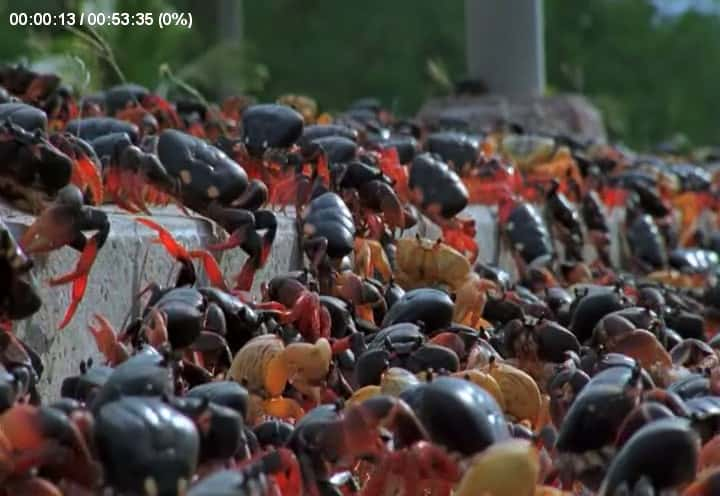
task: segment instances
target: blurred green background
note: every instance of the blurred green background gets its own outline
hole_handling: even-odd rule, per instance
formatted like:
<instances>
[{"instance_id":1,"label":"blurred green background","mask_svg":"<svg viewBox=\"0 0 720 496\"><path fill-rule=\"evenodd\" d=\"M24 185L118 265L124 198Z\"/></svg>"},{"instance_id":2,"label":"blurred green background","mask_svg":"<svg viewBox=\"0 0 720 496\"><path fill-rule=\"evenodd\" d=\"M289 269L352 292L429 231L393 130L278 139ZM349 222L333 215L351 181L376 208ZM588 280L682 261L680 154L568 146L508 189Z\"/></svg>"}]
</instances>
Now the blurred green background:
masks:
<instances>
[{"instance_id":1,"label":"blurred green background","mask_svg":"<svg viewBox=\"0 0 720 496\"><path fill-rule=\"evenodd\" d=\"M354 98L373 95L400 113L414 113L426 98L451 92L449 82L465 78L464 1L458 0L439 2L410 0L347 2L327 0L289 0L243 1L242 44L224 41L219 28L224 0L121 0L42 0L33 2L0 0L0 16L5 24L0 31L0 61L24 61L60 71L70 83L86 92L120 81L120 77L107 60L112 53L125 79L163 90L175 90L159 68L164 64L212 100L228 89L268 100L287 92L311 94L326 111L341 109ZM641 149L682 132L694 145L720 143L720 97L717 91L720 73L720 11L715 0L545 0L546 57L548 92L577 92L585 94L603 111L611 137ZM76 33L60 28L31 29L8 26L8 13L15 11L110 10L133 12L191 11L194 19L193 28L109 28L97 30L111 50L89 43Z\"/></svg>"}]
</instances>

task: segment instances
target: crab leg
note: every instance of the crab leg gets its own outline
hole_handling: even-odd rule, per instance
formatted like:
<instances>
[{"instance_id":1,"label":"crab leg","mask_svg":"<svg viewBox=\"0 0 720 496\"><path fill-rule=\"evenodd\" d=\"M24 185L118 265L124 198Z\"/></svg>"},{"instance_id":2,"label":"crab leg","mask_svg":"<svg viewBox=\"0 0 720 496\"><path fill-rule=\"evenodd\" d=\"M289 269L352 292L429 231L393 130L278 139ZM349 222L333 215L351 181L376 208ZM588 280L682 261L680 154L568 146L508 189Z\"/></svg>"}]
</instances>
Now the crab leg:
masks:
<instances>
[{"instance_id":1,"label":"crab leg","mask_svg":"<svg viewBox=\"0 0 720 496\"><path fill-rule=\"evenodd\" d=\"M66 327L74 315L86 291L88 280L88 274L97 254L97 246L93 239L91 241L81 255L81 256L75 271L64 276L49 280L52 286L65 284L72 281L71 300L64 317L62 321L59 325L59 329Z\"/></svg>"},{"instance_id":2,"label":"crab leg","mask_svg":"<svg viewBox=\"0 0 720 496\"><path fill-rule=\"evenodd\" d=\"M81 176L90 189L93 196L93 199L96 205L102 204L104 199L104 195L101 177L94 163L86 156L82 156L75 164L79 171Z\"/></svg>"},{"instance_id":3,"label":"crab leg","mask_svg":"<svg viewBox=\"0 0 720 496\"><path fill-rule=\"evenodd\" d=\"M145 215L151 215L144 199L146 182L140 174L128 172L124 174L124 179L126 186L126 191L128 192L131 203L139 208Z\"/></svg>"},{"instance_id":4,"label":"crab leg","mask_svg":"<svg viewBox=\"0 0 720 496\"><path fill-rule=\"evenodd\" d=\"M111 167L108 171L105 178L106 189L111 192L113 200L117 206L133 214L140 213L140 209L132 204L125 196L127 193L124 185L123 172L118 170L114 167Z\"/></svg>"},{"instance_id":5,"label":"crab leg","mask_svg":"<svg viewBox=\"0 0 720 496\"><path fill-rule=\"evenodd\" d=\"M223 289L226 289L226 287L221 269L213 255L206 250L192 250L188 253L190 257L200 259L202 263L209 280L213 286Z\"/></svg>"},{"instance_id":6,"label":"crab leg","mask_svg":"<svg viewBox=\"0 0 720 496\"><path fill-rule=\"evenodd\" d=\"M250 229L247 233L247 238L241 246L248 253L249 257L236 277L237 284L236 289L243 291L249 291L252 285L256 271L265 265L269 256L276 233L277 229L277 220L273 213L265 210L255 212L255 222L254 229ZM261 237L256 231L262 229L266 229L266 233Z\"/></svg>"},{"instance_id":7,"label":"crab leg","mask_svg":"<svg viewBox=\"0 0 720 496\"><path fill-rule=\"evenodd\" d=\"M175 259L181 262L188 263L194 258L201 260L212 285L221 289L226 290L226 285L221 270L214 257L206 250L193 250L189 251L179 244L169 231L159 224L147 218L135 218L136 221L154 230L158 233L158 240Z\"/></svg>"}]
</instances>

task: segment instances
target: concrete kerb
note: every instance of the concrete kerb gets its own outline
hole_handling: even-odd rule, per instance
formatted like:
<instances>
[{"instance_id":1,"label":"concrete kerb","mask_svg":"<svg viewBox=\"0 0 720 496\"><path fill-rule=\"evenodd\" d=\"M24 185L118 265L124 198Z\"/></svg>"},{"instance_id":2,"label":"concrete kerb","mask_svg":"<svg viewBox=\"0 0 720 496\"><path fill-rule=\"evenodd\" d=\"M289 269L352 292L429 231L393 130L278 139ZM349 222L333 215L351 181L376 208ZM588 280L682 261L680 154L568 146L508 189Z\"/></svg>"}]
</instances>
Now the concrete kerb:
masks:
<instances>
[{"instance_id":1,"label":"concrete kerb","mask_svg":"<svg viewBox=\"0 0 720 496\"><path fill-rule=\"evenodd\" d=\"M137 315L140 309L135 306L137 294L152 281L164 286L172 282L177 274L177 265L161 246L151 242L156 236L155 232L135 222L132 217L111 207L106 209L110 218L112 230L92 269L86 294L70 324L60 332L57 328L69 303L70 286L50 287L46 282L51 278L70 271L77 263L78 253L71 249L64 248L44 256L36 256L33 274L43 305L39 312L29 319L15 323L15 333L41 354L45 368L40 385L41 396L50 400L58 397L62 380L67 376L78 373L80 361L91 358L98 363L102 360L87 326L95 314L103 314L116 328L120 328L131 313ZM168 229L181 243L189 248L201 247L220 241L209 221L203 218L184 216L174 208L154 210L153 218ZM280 215L277 241L267 265L257 274L253 291L258 295L261 282L277 274L300 267L299 248L293 220ZM219 254L220 264L227 278L237 274L247 256L239 248ZM17 236L32 222L33 217L5 211L2 216ZM207 281L201 269L199 275L201 281Z\"/></svg>"},{"instance_id":2,"label":"concrete kerb","mask_svg":"<svg viewBox=\"0 0 720 496\"><path fill-rule=\"evenodd\" d=\"M40 386L42 396L51 400L59 396L60 384L65 377L78 373L79 361L91 358L97 362L102 360L87 326L95 314L103 314L118 329L130 316L137 316L136 295L152 281L167 286L177 274L177 265L161 246L150 242L156 237L154 232L134 221L132 217L113 207L107 207L112 227L109 239L99 254L91 273L86 294L73 319L66 329L59 331L57 327L69 302L70 286L49 287L47 280L71 270L77 262L78 253L66 247L48 255L35 257L36 265L32 272L44 305L32 318L15 323L15 332L42 355L45 367ZM261 283L275 276L302 267L302 258L293 209L278 215L278 233L268 264L256 275L253 292L258 295ZM153 211L154 219L171 231L180 242L189 248L202 247L219 241L219 233L213 229L213 224L202 217L187 217L173 207ZM481 261L492 262L496 259L497 227L495 208L472 204L460 215L475 218ZM239 271L246 258L241 249L233 249L218 255L220 265L228 280ZM33 218L1 207L0 213L17 236L32 222ZM419 235L432 239L440 237L440 228L423 219L416 227L405 232L405 236ZM508 250L502 248L498 259L499 265L515 276L514 264ZM612 218L613 259L617 262L619 250L617 243L621 215ZM201 281L206 281L202 269L199 274Z\"/></svg>"}]
</instances>

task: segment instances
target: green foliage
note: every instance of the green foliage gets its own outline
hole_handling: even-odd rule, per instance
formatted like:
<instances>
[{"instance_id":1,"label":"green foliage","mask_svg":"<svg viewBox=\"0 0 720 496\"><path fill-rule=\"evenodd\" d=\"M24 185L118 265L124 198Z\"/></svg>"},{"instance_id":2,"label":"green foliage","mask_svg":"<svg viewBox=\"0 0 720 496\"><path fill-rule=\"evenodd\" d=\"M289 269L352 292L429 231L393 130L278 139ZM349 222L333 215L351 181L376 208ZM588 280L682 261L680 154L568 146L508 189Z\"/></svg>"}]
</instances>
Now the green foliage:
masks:
<instances>
[{"instance_id":1,"label":"green foliage","mask_svg":"<svg viewBox=\"0 0 720 496\"><path fill-rule=\"evenodd\" d=\"M575 0L546 0L546 42L548 81L561 91L576 91L585 93L604 111L609 129L614 137L623 139L634 146L647 147L681 130L695 143L716 143L720 138L720 103L715 86L720 77L720 65L714 62L720 58L720 17L689 11L677 17L659 17L653 4L646 0L603 0L579 2Z\"/></svg>"},{"instance_id":2,"label":"green foliage","mask_svg":"<svg viewBox=\"0 0 720 496\"><path fill-rule=\"evenodd\" d=\"M450 75L461 78L464 73L464 2L460 0L439 1L395 0L335 1L327 0L244 1L246 35L253 43L272 76L262 97L273 98L284 93L305 93L315 97L324 109L342 109L353 99L365 96L377 96L386 104L404 112L413 112L437 89L427 74L427 60L440 60Z\"/></svg>"},{"instance_id":3,"label":"green foliage","mask_svg":"<svg viewBox=\"0 0 720 496\"><path fill-rule=\"evenodd\" d=\"M233 43L220 42L214 45L194 59L184 64L178 76L207 94L212 94L216 87L218 81L222 81L224 85L236 92L247 93L256 93L262 90L269 77L267 68L263 65L253 63L254 54L248 47Z\"/></svg>"}]
</instances>

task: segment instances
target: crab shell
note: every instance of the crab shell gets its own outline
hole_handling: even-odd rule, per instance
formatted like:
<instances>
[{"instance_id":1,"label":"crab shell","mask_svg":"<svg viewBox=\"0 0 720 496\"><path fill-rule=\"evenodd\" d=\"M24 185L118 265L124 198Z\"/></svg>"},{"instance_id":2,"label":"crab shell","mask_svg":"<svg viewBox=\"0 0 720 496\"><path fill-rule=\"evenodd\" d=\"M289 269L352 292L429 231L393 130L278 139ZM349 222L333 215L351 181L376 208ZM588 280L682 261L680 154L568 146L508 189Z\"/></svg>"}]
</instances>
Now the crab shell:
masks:
<instances>
[{"instance_id":1,"label":"crab shell","mask_svg":"<svg viewBox=\"0 0 720 496\"><path fill-rule=\"evenodd\" d=\"M305 95L287 94L279 97L277 101L278 104L286 105L292 108L301 114L306 125L307 124L311 124L315 122L318 114L318 106L315 100Z\"/></svg>"},{"instance_id":2,"label":"crab shell","mask_svg":"<svg viewBox=\"0 0 720 496\"><path fill-rule=\"evenodd\" d=\"M503 392L497 380L488 372L480 371L482 370L469 369L452 374L453 377L457 377L471 382L483 388L494 397L503 411L506 411L506 406Z\"/></svg>"},{"instance_id":3,"label":"crab shell","mask_svg":"<svg viewBox=\"0 0 720 496\"><path fill-rule=\"evenodd\" d=\"M535 426L542 410L542 397L536 382L532 377L520 369L503 362L493 362L487 367L487 371L495 380L501 389L505 405L504 411L519 421L528 420Z\"/></svg>"},{"instance_id":4,"label":"crab shell","mask_svg":"<svg viewBox=\"0 0 720 496\"><path fill-rule=\"evenodd\" d=\"M540 462L538 452L528 440L513 439L490 446L481 454L475 457L471 465L465 473L455 492L456 496L466 496L488 494L495 496L531 496L535 494L535 488L540 472Z\"/></svg>"},{"instance_id":5,"label":"crab shell","mask_svg":"<svg viewBox=\"0 0 720 496\"><path fill-rule=\"evenodd\" d=\"M238 351L228 372L228 377L244 385L252 392L271 397L279 397L288 381L297 386L312 386L322 380L328 374L332 352L328 341L322 337L315 344L303 343L294 343L285 347L281 339L274 335L261 335L252 339Z\"/></svg>"},{"instance_id":6,"label":"crab shell","mask_svg":"<svg viewBox=\"0 0 720 496\"><path fill-rule=\"evenodd\" d=\"M397 269L395 277L399 284L407 290L440 283L455 289L459 288L464 284L467 277L471 272L471 265L467 258L447 244L420 238L403 238L396 241L396 259Z\"/></svg>"},{"instance_id":7,"label":"crab shell","mask_svg":"<svg viewBox=\"0 0 720 496\"><path fill-rule=\"evenodd\" d=\"M514 162L521 171L526 172L530 172L533 168L539 164L551 161L555 154L556 144L554 139L539 136L510 134L504 136L499 140L498 147L499 152L506 158Z\"/></svg>"},{"instance_id":8,"label":"crab shell","mask_svg":"<svg viewBox=\"0 0 720 496\"><path fill-rule=\"evenodd\" d=\"M404 390L420 384L424 382L416 375L403 368L397 367L391 367L382 373L380 385L371 384L360 388L356 390L348 401L348 405L359 404L368 399L375 396L384 395L398 397Z\"/></svg>"}]
</instances>

